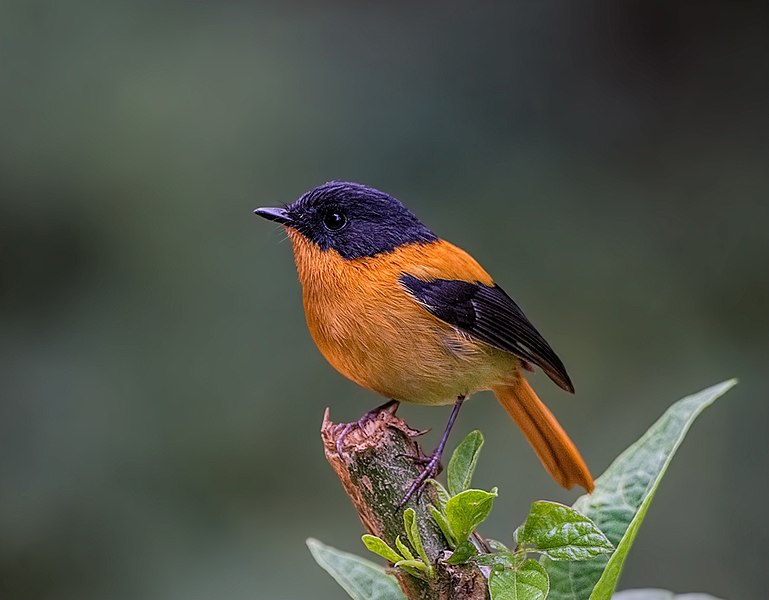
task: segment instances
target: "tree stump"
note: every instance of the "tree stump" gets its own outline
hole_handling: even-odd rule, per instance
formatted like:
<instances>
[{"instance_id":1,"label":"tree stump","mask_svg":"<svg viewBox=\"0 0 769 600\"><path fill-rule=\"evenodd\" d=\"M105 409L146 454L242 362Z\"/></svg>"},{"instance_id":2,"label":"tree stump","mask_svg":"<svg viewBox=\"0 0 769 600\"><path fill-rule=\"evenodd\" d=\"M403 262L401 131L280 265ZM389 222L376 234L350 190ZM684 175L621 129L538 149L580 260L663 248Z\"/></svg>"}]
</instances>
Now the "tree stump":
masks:
<instances>
[{"instance_id":1,"label":"tree stump","mask_svg":"<svg viewBox=\"0 0 769 600\"><path fill-rule=\"evenodd\" d=\"M361 428L357 424L335 423L330 421L328 408L325 413L321 432L326 458L336 473L368 532L382 539L394 548L396 537L407 540L402 513L407 508L414 508L424 548L434 568L434 577L428 582L396 569L394 572L408 600L488 600L486 577L475 564L449 565L444 562L451 554L451 550L441 531L429 513L428 506L435 503L435 491L429 484L420 497L413 497L403 507L399 506L413 480L420 474L423 454L416 439L420 434L395 415L396 405L377 413L375 417L362 423ZM342 440L337 453L337 441L346 427L349 431Z\"/></svg>"}]
</instances>

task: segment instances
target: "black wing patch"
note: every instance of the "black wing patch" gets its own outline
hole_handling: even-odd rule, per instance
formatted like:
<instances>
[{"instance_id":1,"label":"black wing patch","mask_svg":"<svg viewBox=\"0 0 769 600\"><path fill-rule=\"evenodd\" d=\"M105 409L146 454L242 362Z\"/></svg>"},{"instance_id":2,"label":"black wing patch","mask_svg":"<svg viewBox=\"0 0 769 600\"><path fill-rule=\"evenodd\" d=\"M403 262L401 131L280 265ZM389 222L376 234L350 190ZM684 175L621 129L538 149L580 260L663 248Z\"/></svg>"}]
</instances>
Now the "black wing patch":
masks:
<instances>
[{"instance_id":1,"label":"black wing patch","mask_svg":"<svg viewBox=\"0 0 769 600\"><path fill-rule=\"evenodd\" d=\"M411 295L431 313L440 319L468 333L480 341L514 354L522 359L538 366L560 387L570 392L574 391L570 378L562 362L513 300L498 285L490 286L466 281L437 279L426 281L404 273L400 278L401 283Z\"/></svg>"}]
</instances>

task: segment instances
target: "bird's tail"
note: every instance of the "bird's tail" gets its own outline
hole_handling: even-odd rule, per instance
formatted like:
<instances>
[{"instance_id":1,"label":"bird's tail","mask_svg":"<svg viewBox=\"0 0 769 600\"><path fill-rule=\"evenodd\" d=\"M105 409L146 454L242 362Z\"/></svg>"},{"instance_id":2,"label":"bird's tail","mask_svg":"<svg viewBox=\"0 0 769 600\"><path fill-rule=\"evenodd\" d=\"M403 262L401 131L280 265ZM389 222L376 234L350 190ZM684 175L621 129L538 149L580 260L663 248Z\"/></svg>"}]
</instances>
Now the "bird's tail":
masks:
<instances>
[{"instance_id":1,"label":"bird's tail","mask_svg":"<svg viewBox=\"0 0 769 600\"><path fill-rule=\"evenodd\" d=\"M546 469L557 482L566 489L570 489L575 483L592 492L594 488L593 479L584 461L574 444L549 410L538 397L525 378L519 375L516 382L492 387L494 394L523 432Z\"/></svg>"}]
</instances>

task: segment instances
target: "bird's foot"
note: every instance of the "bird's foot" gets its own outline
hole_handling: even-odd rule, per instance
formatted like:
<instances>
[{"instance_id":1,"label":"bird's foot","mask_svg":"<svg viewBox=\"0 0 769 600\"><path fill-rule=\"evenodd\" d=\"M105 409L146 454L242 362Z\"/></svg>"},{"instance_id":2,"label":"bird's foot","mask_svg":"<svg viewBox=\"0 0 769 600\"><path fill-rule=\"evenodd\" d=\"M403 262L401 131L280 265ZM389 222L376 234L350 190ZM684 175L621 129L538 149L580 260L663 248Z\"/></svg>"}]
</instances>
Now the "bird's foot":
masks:
<instances>
[{"instance_id":1,"label":"bird's foot","mask_svg":"<svg viewBox=\"0 0 769 600\"><path fill-rule=\"evenodd\" d=\"M336 453L341 456L344 441L348 434L356 427L363 431L366 424L376 419L380 413L387 411L392 415L396 413L399 403L397 400L391 400L367 412L355 422L347 423L337 438L336 443Z\"/></svg>"},{"instance_id":2,"label":"bird's foot","mask_svg":"<svg viewBox=\"0 0 769 600\"><path fill-rule=\"evenodd\" d=\"M442 448L432 454L426 461L425 466L420 474L412 483L401 502L399 503L398 508L402 508L412 497L419 497L424 490L428 480L435 477L440 471L441 467L440 463L442 451L441 453Z\"/></svg>"},{"instance_id":3,"label":"bird's foot","mask_svg":"<svg viewBox=\"0 0 769 600\"><path fill-rule=\"evenodd\" d=\"M431 461L431 457L420 454L401 453L396 455L399 458L405 458L417 464L422 465L426 465Z\"/></svg>"}]
</instances>

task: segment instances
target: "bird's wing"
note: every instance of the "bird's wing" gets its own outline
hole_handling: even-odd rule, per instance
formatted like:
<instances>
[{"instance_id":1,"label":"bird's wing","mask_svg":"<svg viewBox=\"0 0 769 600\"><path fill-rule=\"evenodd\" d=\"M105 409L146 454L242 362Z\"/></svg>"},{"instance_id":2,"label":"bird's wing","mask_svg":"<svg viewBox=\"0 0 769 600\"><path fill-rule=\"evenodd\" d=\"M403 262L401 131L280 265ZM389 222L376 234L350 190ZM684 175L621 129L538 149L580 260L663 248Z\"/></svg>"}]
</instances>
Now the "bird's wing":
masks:
<instances>
[{"instance_id":1,"label":"bird's wing","mask_svg":"<svg viewBox=\"0 0 769 600\"><path fill-rule=\"evenodd\" d=\"M569 392L575 391L563 364L550 346L527 318L519 307L499 286L456 280L438 279L424 280L405 273L399 279L401 284L414 299L433 315L467 333L476 339L492 346L512 353L522 359L540 367L560 387Z\"/></svg>"}]
</instances>

